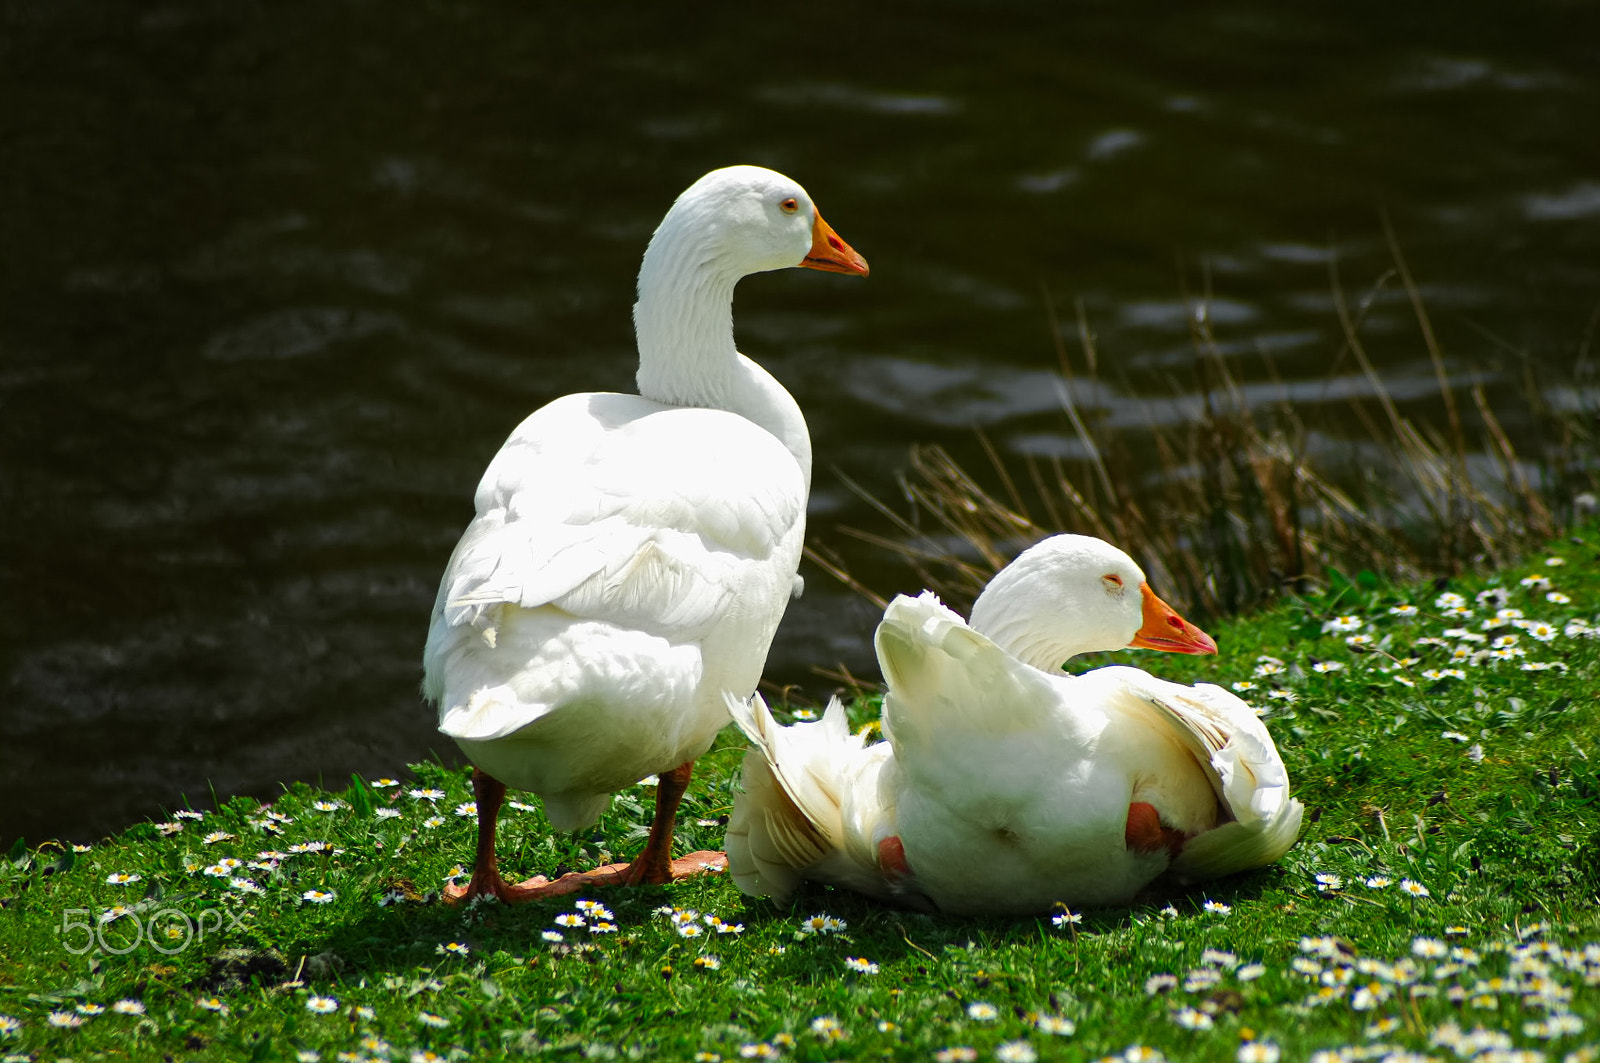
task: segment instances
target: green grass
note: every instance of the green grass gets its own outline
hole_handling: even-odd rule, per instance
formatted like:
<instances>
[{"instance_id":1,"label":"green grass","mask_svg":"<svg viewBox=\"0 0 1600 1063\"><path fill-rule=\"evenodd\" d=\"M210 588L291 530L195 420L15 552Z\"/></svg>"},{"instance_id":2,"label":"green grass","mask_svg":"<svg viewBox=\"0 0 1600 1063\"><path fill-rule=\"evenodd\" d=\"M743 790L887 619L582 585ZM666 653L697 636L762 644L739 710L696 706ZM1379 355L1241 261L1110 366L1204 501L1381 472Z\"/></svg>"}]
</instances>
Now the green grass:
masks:
<instances>
[{"instance_id":1,"label":"green grass","mask_svg":"<svg viewBox=\"0 0 1600 1063\"><path fill-rule=\"evenodd\" d=\"M1593 530L1495 578L1452 581L1474 616L1450 620L1435 603L1444 586L1394 589L1366 576L1215 629L1223 653L1211 660L1139 654L1137 664L1174 679L1256 683L1242 695L1264 707L1308 817L1301 841L1277 866L1198 889L1165 888L1131 907L1082 911L1080 921L929 918L818 887L787 909L745 898L724 877L590 896L610 908L612 933L557 924L577 901L455 911L436 902L436 889L473 854L473 820L454 811L471 797L465 772L420 764L402 784L359 781L338 793L293 786L267 806L238 798L169 834L142 823L81 853L50 844L0 860L0 1011L21 1026L0 1036L0 1053L15 1059L405 1059L542 1055L554 1058L741 1059L1097 1059L1144 1046L1175 1060L1368 1058L1589 1059L1600 1057L1600 639L1561 632L1574 619L1600 626L1600 539ZM620 795L596 832L552 838L534 800L502 814L501 861L509 873L547 872L629 854L640 843L653 792L644 786ZM680 848L719 845L743 746L728 733L702 762L680 818ZM1478 591L1502 586L1514 607L1556 626L1549 642L1507 626L1526 656L1452 664L1452 625L1482 634ZM249 867L257 852L325 841L268 867ZM230 856L260 893L205 872ZM805 917L822 914L844 921L838 932L802 933ZM50 1023L89 1005L107 1009L68 1029ZM690 937L659 906L699 912ZM1519 580L1546 575L1565 603ZM1339 615L1359 618L1359 631L1324 630ZM1256 674L1262 655L1282 661L1282 672ZM117 1001L139 1001L142 1016L111 1011ZM876 712L866 699L853 706L858 724ZM1452 667L1464 677L1425 678L1425 670ZM328 1015L308 1009L314 997L335 1000ZM168 936L201 919L205 935ZM1403 603L1420 607L1412 620L1389 613ZM116 903L135 914L98 923ZM1486 1051L1496 1040L1534 1055ZM87 921L106 938L86 949ZM718 933L710 915L740 929ZM442 790L436 802L407 792Z\"/></svg>"}]
</instances>

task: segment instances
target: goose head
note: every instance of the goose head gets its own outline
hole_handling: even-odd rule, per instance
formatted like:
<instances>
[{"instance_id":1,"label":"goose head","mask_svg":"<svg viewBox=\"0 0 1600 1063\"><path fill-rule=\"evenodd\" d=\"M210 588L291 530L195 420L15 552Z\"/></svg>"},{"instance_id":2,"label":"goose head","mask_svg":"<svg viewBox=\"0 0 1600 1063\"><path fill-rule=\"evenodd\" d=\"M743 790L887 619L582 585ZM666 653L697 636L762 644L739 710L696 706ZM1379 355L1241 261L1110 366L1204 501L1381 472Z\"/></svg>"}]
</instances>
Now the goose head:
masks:
<instances>
[{"instance_id":1,"label":"goose head","mask_svg":"<svg viewBox=\"0 0 1600 1063\"><path fill-rule=\"evenodd\" d=\"M1060 672L1063 662L1079 653L1136 647L1182 653L1215 654L1216 643L1160 599L1150 587L1141 568L1126 553L1095 537L1065 534L1050 537L1023 552L992 579L972 607L970 626L1023 662L1049 672Z\"/></svg>"},{"instance_id":2,"label":"goose head","mask_svg":"<svg viewBox=\"0 0 1600 1063\"><path fill-rule=\"evenodd\" d=\"M798 266L864 276L869 272L866 261L838 236L822 218L811 198L797 182L772 170L742 164L713 171L698 179L678 197L658 228L647 252L641 278L655 265L652 258L672 258L679 267L732 280L753 273Z\"/></svg>"}]
</instances>

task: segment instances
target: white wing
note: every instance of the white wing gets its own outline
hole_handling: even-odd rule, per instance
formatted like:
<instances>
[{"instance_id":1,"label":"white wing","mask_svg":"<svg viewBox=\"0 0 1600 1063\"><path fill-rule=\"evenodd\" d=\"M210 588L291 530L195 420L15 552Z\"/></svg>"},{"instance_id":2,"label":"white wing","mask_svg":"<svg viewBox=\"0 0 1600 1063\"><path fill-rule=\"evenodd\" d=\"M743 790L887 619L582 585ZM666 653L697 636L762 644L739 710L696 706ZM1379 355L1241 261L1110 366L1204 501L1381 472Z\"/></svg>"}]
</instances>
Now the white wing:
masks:
<instances>
[{"instance_id":1,"label":"white wing","mask_svg":"<svg viewBox=\"0 0 1600 1063\"><path fill-rule=\"evenodd\" d=\"M1247 703L1212 683L1187 686L1161 680L1135 668L1107 668L1089 674L1101 680L1114 678L1151 710L1168 732L1188 748L1210 781L1223 810L1223 821L1212 829L1191 837L1171 866L1172 871L1182 880L1196 881L1262 866L1278 859L1294 844L1304 810L1300 802L1290 797L1287 772L1268 731Z\"/></svg>"},{"instance_id":2,"label":"white wing","mask_svg":"<svg viewBox=\"0 0 1600 1063\"><path fill-rule=\"evenodd\" d=\"M812 879L886 898L897 892L878 867L877 842L894 834L893 809L880 805L878 775L891 752L886 742L867 747L861 735L851 735L841 702L833 698L820 721L779 727L759 694L747 701L729 695L726 702L736 724L755 745L745 756L741 791L736 796L725 840L730 872L736 884L747 894L786 900L803 879Z\"/></svg>"},{"instance_id":3,"label":"white wing","mask_svg":"<svg viewBox=\"0 0 1600 1063\"><path fill-rule=\"evenodd\" d=\"M436 608L450 626L481 625L495 605L556 606L579 618L594 618L675 639L691 639L738 609L738 598L802 528L806 492L799 466L772 435L735 414L707 409L667 407L632 395L571 395L547 405L523 422L492 461L476 493L477 513L446 568ZM782 573L783 592L789 593L793 570Z\"/></svg>"}]
</instances>

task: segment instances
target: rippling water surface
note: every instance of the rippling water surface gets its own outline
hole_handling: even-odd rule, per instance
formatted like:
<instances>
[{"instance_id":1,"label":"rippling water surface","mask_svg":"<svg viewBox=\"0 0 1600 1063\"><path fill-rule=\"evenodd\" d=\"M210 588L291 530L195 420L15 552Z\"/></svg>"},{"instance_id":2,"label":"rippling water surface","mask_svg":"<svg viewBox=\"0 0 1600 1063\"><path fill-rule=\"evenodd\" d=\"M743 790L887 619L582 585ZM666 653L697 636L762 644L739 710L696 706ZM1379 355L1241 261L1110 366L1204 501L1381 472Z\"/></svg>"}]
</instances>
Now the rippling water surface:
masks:
<instances>
[{"instance_id":1,"label":"rippling water surface","mask_svg":"<svg viewBox=\"0 0 1600 1063\"><path fill-rule=\"evenodd\" d=\"M1068 318L1080 301L1110 373L1081 398L1086 413L1138 442L1151 425L1191 417L1190 298L1206 291L1217 338L1248 395L1289 399L1331 446L1362 437L1343 404L1368 386L1338 352L1330 270L1358 297L1391 265L1380 217L1392 220L1458 379L1513 380L1520 357L1556 370L1576 357L1600 290L1600 15L1581 4L1344 5L1316 15L1271 4L1167 5L937 3L698 9L692 31L669 9L472 3L446 5L0 1L0 835L92 837L186 795L271 794L279 781L387 772L448 747L416 693L428 607L483 466L522 415L564 391L632 388L631 285L648 235L676 194L707 168L754 161L797 177L874 270L866 282L797 270L744 282L734 309L741 347L785 381L809 416L817 457L810 535L838 545L841 524L887 531L839 473L889 498L911 441L939 441L976 465L975 425L1009 454L1078 455L1061 408L1045 296ZM815 663L869 672L872 611L808 567L809 592L785 617L768 673L825 695ZM1391 391L1407 410L1426 412L1437 390L1404 293L1391 284L1375 297L1364 334ZM862 546L851 565L884 591L904 574Z\"/></svg>"}]
</instances>

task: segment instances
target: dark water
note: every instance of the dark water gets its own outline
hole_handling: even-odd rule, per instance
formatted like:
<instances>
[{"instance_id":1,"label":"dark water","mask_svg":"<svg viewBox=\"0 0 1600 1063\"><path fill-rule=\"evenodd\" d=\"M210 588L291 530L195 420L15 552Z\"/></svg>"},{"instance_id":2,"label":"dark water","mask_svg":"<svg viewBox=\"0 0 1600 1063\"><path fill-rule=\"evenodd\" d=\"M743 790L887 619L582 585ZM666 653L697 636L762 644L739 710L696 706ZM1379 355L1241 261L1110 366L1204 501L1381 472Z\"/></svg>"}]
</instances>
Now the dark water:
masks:
<instances>
[{"instance_id":1,"label":"dark water","mask_svg":"<svg viewBox=\"0 0 1600 1063\"><path fill-rule=\"evenodd\" d=\"M387 772L447 747L415 692L429 604L484 463L523 414L564 391L632 387L631 286L646 239L673 196L707 168L755 161L799 178L874 269L866 282L796 270L747 280L735 306L740 345L783 380L807 410L817 455L811 536L840 546L839 525L888 529L842 485L839 471L888 496L911 441L939 441L971 459L978 424L1008 453L1075 453L1057 400L1043 292L1063 308L1082 300L1104 356L1131 385L1097 392L1089 412L1134 435L1191 411L1166 383L1192 360L1184 293L1212 287L1211 317L1239 379L1267 395L1287 389L1331 447L1359 434L1337 407L1365 385L1337 351L1328 262L1358 291L1389 267L1379 216L1391 217L1455 371L1509 380L1520 357L1557 369L1573 359L1600 297L1600 10L1589 4L1328 5L1318 14L1274 4L1156 5L971 3L647 6L2 0L0 31L0 838L91 837L188 795L274 792L278 781ZM843 662L869 673L872 612L808 566L809 594L785 617L768 674L827 693L809 667ZM1428 413L1433 377L1404 297L1393 286L1377 299L1365 335L1406 411ZM851 564L889 591L898 572L863 546Z\"/></svg>"}]
</instances>

